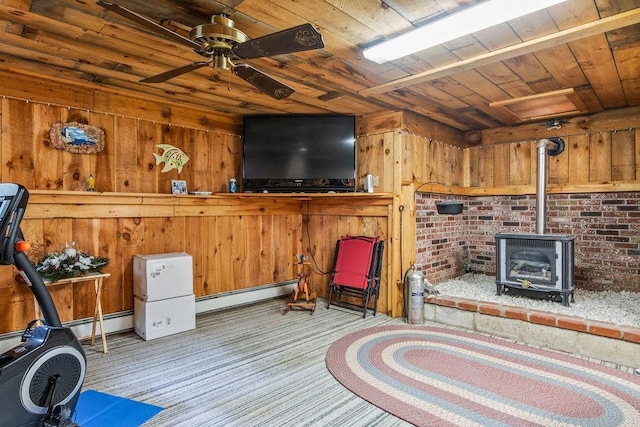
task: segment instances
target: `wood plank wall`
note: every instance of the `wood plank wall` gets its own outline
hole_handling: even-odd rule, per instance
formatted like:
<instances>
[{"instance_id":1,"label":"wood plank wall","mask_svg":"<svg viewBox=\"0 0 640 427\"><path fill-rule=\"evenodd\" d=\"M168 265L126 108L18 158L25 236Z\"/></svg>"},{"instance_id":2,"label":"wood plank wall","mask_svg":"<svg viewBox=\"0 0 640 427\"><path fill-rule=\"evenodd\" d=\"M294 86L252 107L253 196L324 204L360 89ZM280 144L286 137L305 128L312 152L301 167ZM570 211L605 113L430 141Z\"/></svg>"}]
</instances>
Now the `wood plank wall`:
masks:
<instances>
[{"instance_id":1,"label":"wood plank wall","mask_svg":"<svg viewBox=\"0 0 640 427\"><path fill-rule=\"evenodd\" d=\"M19 182L31 189L82 191L86 189L86 180L91 173L96 178L96 191L107 192L170 193L170 183L172 179L187 180L190 190L221 192L226 190L228 179L241 175L241 140L240 136L218 131L194 128L82 110L5 98L1 100L2 122L2 166L0 176L4 181ZM96 154L75 154L56 149L51 143L49 133L51 126L58 122L79 122L99 127L105 131L106 139L105 150ZM157 164L152 153L163 154L156 144L171 144L180 148L191 157L180 174L176 169L161 173L164 163Z\"/></svg>"},{"instance_id":2,"label":"wood plank wall","mask_svg":"<svg viewBox=\"0 0 640 427\"><path fill-rule=\"evenodd\" d=\"M323 297L327 299L330 280L330 273L333 263L337 238L327 238L323 236L376 236L385 241L382 264L380 293L378 305L378 311L384 313L390 313L396 308L395 271L392 266L392 260L394 252L394 245L392 239L392 198L388 196L374 197L363 197L351 197L346 203L344 197L337 197L313 201L304 209L303 218L304 223L302 241L304 252L310 256L310 283L313 290Z\"/></svg>"},{"instance_id":3,"label":"wood plank wall","mask_svg":"<svg viewBox=\"0 0 640 427\"><path fill-rule=\"evenodd\" d=\"M410 112L402 112L363 117L358 122L358 177L363 179L367 172L379 177L379 186L376 191L388 192L394 195L394 201L389 213L390 227L390 235L393 239L394 249L388 262L390 273L388 277L388 299L390 312L397 317L403 315L403 277L406 270L417 262L416 245L416 190L451 192L463 183L464 172L463 163L464 159L462 135L457 130Z\"/></svg>"},{"instance_id":4,"label":"wood plank wall","mask_svg":"<svg viewBox=\"0 0 640 427\"><path fill-rule=\"evenodd\" d=\"M75 241L79 249L110 258L112 264L105 270L113 276L106 280L103 295L103 307L106 314L133 309L132 259L134 255L174 252L187 252L194 257L194 294L201 296L233 291L263 284L282 282L294 278L293 254L302 252L301 243L300 202L292 200L244 200L240 203L236 200L223 197L204 198L188 196L139 197L135 195L106 196L110 204L106 206L89 198L99 198L103 195L96 192L94 197L70 194L61 199L59 193L54 196L33 192L23 225L24 236L35 244L28 256L35 262L42 254L60 250L64 242ZM23 286L17 286L13 278L17 273L12 266L2 266L0 270L0 297L4 301L14 301L0 315L3 332L20 329L33 317L34 309L30 292ZM89 317L93 313L92 290L86 283L50 287L63 321Z\"/></svg>"},{"instance_id":5,"label":"wood plank wall","mask_svg":"<svg viewBox=\"0 0 640 427\"><path fill-rule=\"evenodd\" d=\"M590 116L572 118L559 129L546 129L544 124L531 124L483 131L482 144L465 150L465 163L466 175L464 185L469 195L489 194L485 190L492 194L513 194L514 189L529 194L534 193L537 173L537 155L536 144L541 138L560 137L566 142L563 154L548 157L548 173L549 191L554 192L572 193L612 191L637 191L640 180L640 107L629 108L604 112Z\"/></svg>"},{"instance_id":6,"label":"wood plank wall","mask_svg":"<svg viewBox=\"0 0 640 427\"><path fill-rule=\"evenodd\" d=\"M187 252L193 256L194 276L194 293L199 297L237 291L265 284L284 282L296 278L295 254L305 254L312 261L310 282L313 290L326 299L336 240L343 235L374 235L387 239L390 197L382 195L355 194L347 205L341 195L318 195L310 196L225 194L205 197L130 193L51 192L34 190L31 194L29 207L22 227L26 238L35 244L29 255L33 262L45 253L58 251L64 242L75 241L79 249L110 258L112 264L105 270L113 276L105 281L102 303L105 314L131 310L133 306L133 255L174 252ZM0 271L0 299L11 302L0 314L0 324L5 332L22 329L32 317L35 309L31 295L26 286L18 286L14 279L17 273L12 266L1 266ZM93 314L92 288L85 283L70 285L51 285L50 289L63 321L87 318ZM388 293L383 290L379 307L380 312L388 311ZM390 270L383 269L385 288Z\"/></svg>"},{"instance_id":7,"label":"wood plank wall","mask_svg":"<svg viewBox=\"0 0 640 427\"><path fill-rule=\"evenodd\" d=\"M605 130L587 134L571 135L558 134L565 140L565 151L559 155L548 157L548 181L550 189L567 193L574 192L584 192L586 187L591 190L595 184L608 188L617 183L624 184L640 183L640 128L630 127L625 129ZM466 156L468 173L467 188L499 188L518 187L529 192L536 182L537 170L537 140L532 139L470 148Z\"/></svg>"},{"instance_id":8,"label":"wood plank wall","mask_svg":"<svg viewBox=\"0 0 640 427\"><path fill-rule=\"evenodd\" d=\"M463 149L445 142L408 133L405 138L405 143L403 147L403 160L408 165L403 170L403 182L418 182L422 184L439 184L446 187L461 186L463 182L464 160Z\"/></svg>"},{"instance_id":9,"label":"wood plank wall","mask_svg":"<svg viewBox=\"0 0 640 427\"><path fill-rule=\"evenodd\" d=\"M112 264L105 270L113 275L104 282L103 309L106 314L131 310L133 306L132 255L186 251L194 258L194 293L199 297L291 280L296 277L295 254L314 255L318 263L310 282L319 296L328 296L328 276L319 272L331 269L336 240L343 234L389 236L389 207L393 199L388 195L354 195L350 203L336 202L342 195L324 195L316 197L290 197L286 195L226 195L228 178L241 176L241 153L240 122L211 112L194 112L190 117L178 105L160 104L132 98L126 103L123 96L71 87L65 93L52 82L41 83L17 76L23 85L19 94L15 85L2 86L0 103L0 181L21 183L31 191L30 204L22 226L25 235L34 245L28 256L35 263L43 254L59 250L65 242L75 241L81 250L110 258ZM0 333L22 330L34 316L34 301L26 286L17 285L15 279L17 272L13 266L0 266L0 300L5 302L0 313ZM85 122L105 129L106 149L99 154L73 154L55 149L50 143L49 130L53 122ZM93 315L92 290L86 282L72 285L53 285L51 291L63 321L83 319ZM155 145L161 143L172 144L184 150L191 158L179 175L175 169L162 174L163 163L157 166L152 153L162 153ZM190 190L211 191L219 194L208 197L170 195L170 179L186 179ZM88 174L96 176L96 193L85 192ZM384 293L379 305L380 312L388 311L388 296ZM55 103L46 102L47 92L62 97Z\"/></svg>"}]
</instances>

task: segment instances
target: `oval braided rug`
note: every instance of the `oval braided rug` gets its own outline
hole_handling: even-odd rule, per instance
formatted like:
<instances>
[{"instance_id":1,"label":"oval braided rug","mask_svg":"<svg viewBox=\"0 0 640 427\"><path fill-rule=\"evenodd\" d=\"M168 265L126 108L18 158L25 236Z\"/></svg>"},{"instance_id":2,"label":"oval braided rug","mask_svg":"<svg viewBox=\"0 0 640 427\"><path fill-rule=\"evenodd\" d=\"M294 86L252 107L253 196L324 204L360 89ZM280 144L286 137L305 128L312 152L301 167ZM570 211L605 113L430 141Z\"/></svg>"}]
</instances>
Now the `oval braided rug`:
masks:
<instances>
[{"instance_id":1,"label":"oval braided rug","mask_svg":"<svg viewBox=\"0 0 640 427\"><path fill-rule=\"evenodd\" d=\"M415 425L428 426L640 426L640 377L567 355L471 333L436 327L406 325L369 328L348 335L331 344L326 357L327 367L336 379L355 394L388 412Z\"/></svg>"}]
</instances>

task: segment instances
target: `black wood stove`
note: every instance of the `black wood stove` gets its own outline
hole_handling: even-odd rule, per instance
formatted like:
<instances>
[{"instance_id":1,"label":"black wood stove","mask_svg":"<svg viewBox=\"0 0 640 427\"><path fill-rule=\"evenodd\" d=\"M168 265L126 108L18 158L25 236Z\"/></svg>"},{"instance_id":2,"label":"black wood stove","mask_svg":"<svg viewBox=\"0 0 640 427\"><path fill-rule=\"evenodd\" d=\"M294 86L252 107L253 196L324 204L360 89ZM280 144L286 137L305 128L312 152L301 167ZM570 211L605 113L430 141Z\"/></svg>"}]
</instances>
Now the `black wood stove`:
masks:
<instances>
[{"instance_id":1,"label":"black wood stove","mask_svg":"<svg viewBox=\"0 0 640 427\"><path fill-rule=\"evenodd\" d=\"M573 250L574 236L570 235L549 234L511 233L500 233L495 236L496 240L497 260L498 269L496 280L498 296L503 292L510 292L527 295L531 297L558 300L568 307L570 296L573 300Z\"/></svg>"},{"instance_id":2,"label":"black wood stove","mask_svg":"<svg viewBox=\"0 0 640 427\"><path fill-rule=\"evenodd\" d=\"M562 234L545 234L546 222L546 154L556 156L564 150L564 142L561 138L542 139L538 144L538 166L536 218L536 233L496 233L496 274L497 296L504 292L520 294L535 298L557 300L567 307L573 299L574 236Z\"/></svg>"}]
</instances>

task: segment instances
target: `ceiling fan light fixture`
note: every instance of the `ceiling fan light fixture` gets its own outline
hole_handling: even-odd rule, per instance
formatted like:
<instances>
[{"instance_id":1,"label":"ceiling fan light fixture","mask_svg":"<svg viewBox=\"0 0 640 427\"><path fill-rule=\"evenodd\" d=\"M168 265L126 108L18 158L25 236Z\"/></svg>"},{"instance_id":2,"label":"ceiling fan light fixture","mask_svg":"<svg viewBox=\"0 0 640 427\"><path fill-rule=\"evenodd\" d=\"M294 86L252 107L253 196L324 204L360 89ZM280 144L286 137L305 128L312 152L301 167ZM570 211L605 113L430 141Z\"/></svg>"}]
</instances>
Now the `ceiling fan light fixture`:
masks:
<instances>
[{"instance_id":1,"label":"ceiling fan light fixture","mask_svg":"<svg viewBox=\"0 0 640 427\"><path fill-rule=\"evenodd\" d=\"M380 64L409 55L414 53L496 25L566 1L566 0L488 0L447 16L407 32L364 49L363 53L366 58Z\"/></svg>"},{"instance_id":2,"label":"ceiling fan light fixture","mask_svg":"<svg viewBox=\"0 0 640 427\"><path fill-rule=\"evenodd\" d=\"M249 37L241 31L235 28L234 21L226 17L219 15L213 15L210 24L202 24L195 27L190 31L190 38L195 42L200 44L205 47L205 51L211 52L216 49L230 49L234 45L248 41Z\"/></svg>"},{"instance_id":3,"label":"ceiling fan light fixture","mask_svg":"<svg viewBox=\"0 0 640 427\"><path fill-rule=\"evenodd\" d=\"M198 54L207 58L207 61L195 62L140 80L143 83L160 83L210 65L215 69L229 71L248 82L257 89L279 100L287 97L294 93L294 89L265 74L261 71L246 64L236 63L234 60L251 59L305 51L323 48L324 44L321 34L309 23L276 32L251 40L241 31L235 28L235 23L225 14L211 16L211 24L202 24L191 29L189 39L138 13L108 1L98 0L97 4L142 26L153 30L173 40L191 47Z\"/></svg>"},{"instance_id":4,"label":"ceiling fan light fixture","mask_svg":"<svg viewBox=\"0 0 640 427\"><path fill-rule=\"evenodd\" d=\"M213 60L212 64L214 69L220 69L228 71L232 69L235 65L227 56L223 55L215 55L214 57L213 55Z\"/></svg>"}]
</instances>

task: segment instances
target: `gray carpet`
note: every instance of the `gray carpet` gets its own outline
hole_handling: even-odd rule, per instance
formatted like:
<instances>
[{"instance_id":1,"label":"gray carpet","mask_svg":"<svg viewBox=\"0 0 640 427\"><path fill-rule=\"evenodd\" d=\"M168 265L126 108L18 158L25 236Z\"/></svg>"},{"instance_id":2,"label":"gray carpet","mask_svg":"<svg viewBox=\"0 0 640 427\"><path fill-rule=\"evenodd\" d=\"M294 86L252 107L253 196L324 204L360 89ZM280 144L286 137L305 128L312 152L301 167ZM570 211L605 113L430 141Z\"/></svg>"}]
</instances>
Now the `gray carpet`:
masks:
<instances>
[{"instance_id":1,"label":"gray carpet","mask_svg":"<svg viewBox=\"0 0 640 427\"><path fill-rule=\"evenodd\" d=\"M334 341L352 332L366 328L385 325L405 325L404 319L394 319L382 314L362 319L361 312L331 306L327 311L325 301L320 301L313 316L309 311L293 311L282 315L287 299L277 299L246 306L199 315L195 330L148 341L144 341L132 332L109 335L109 354L103 354L100 346L85 346L89 370L83 387L166 408L143 426L189 426L405 426L410 425L370 404L352 393L335 380L324 364L327 350ZM444 326L426 321L425 325Z\"/></svg>"},{"instance_id":2,"label":"gray carpet","mask_svg":"<svg viewBox=\"0 0 640 427\"><path fill-rule=\"evenodd\" d=\"M326 368L325 358L328 347L337 339L351 332L367 327L383 325L404 324L403 319L394 319L381 314L363 319L360 313L332 306L328 311L320 301L313 316L307 311L294 311L281 315L287 300L280 299L198 316L195 330L145 342L132 332L108 336L109 354L100 353L99 346L87 347L88 373L83 387L163 407L163 411L147 422L146 426L404 426L408 424L357 397L336 381Z\"/></svg>"}]
</instances>

